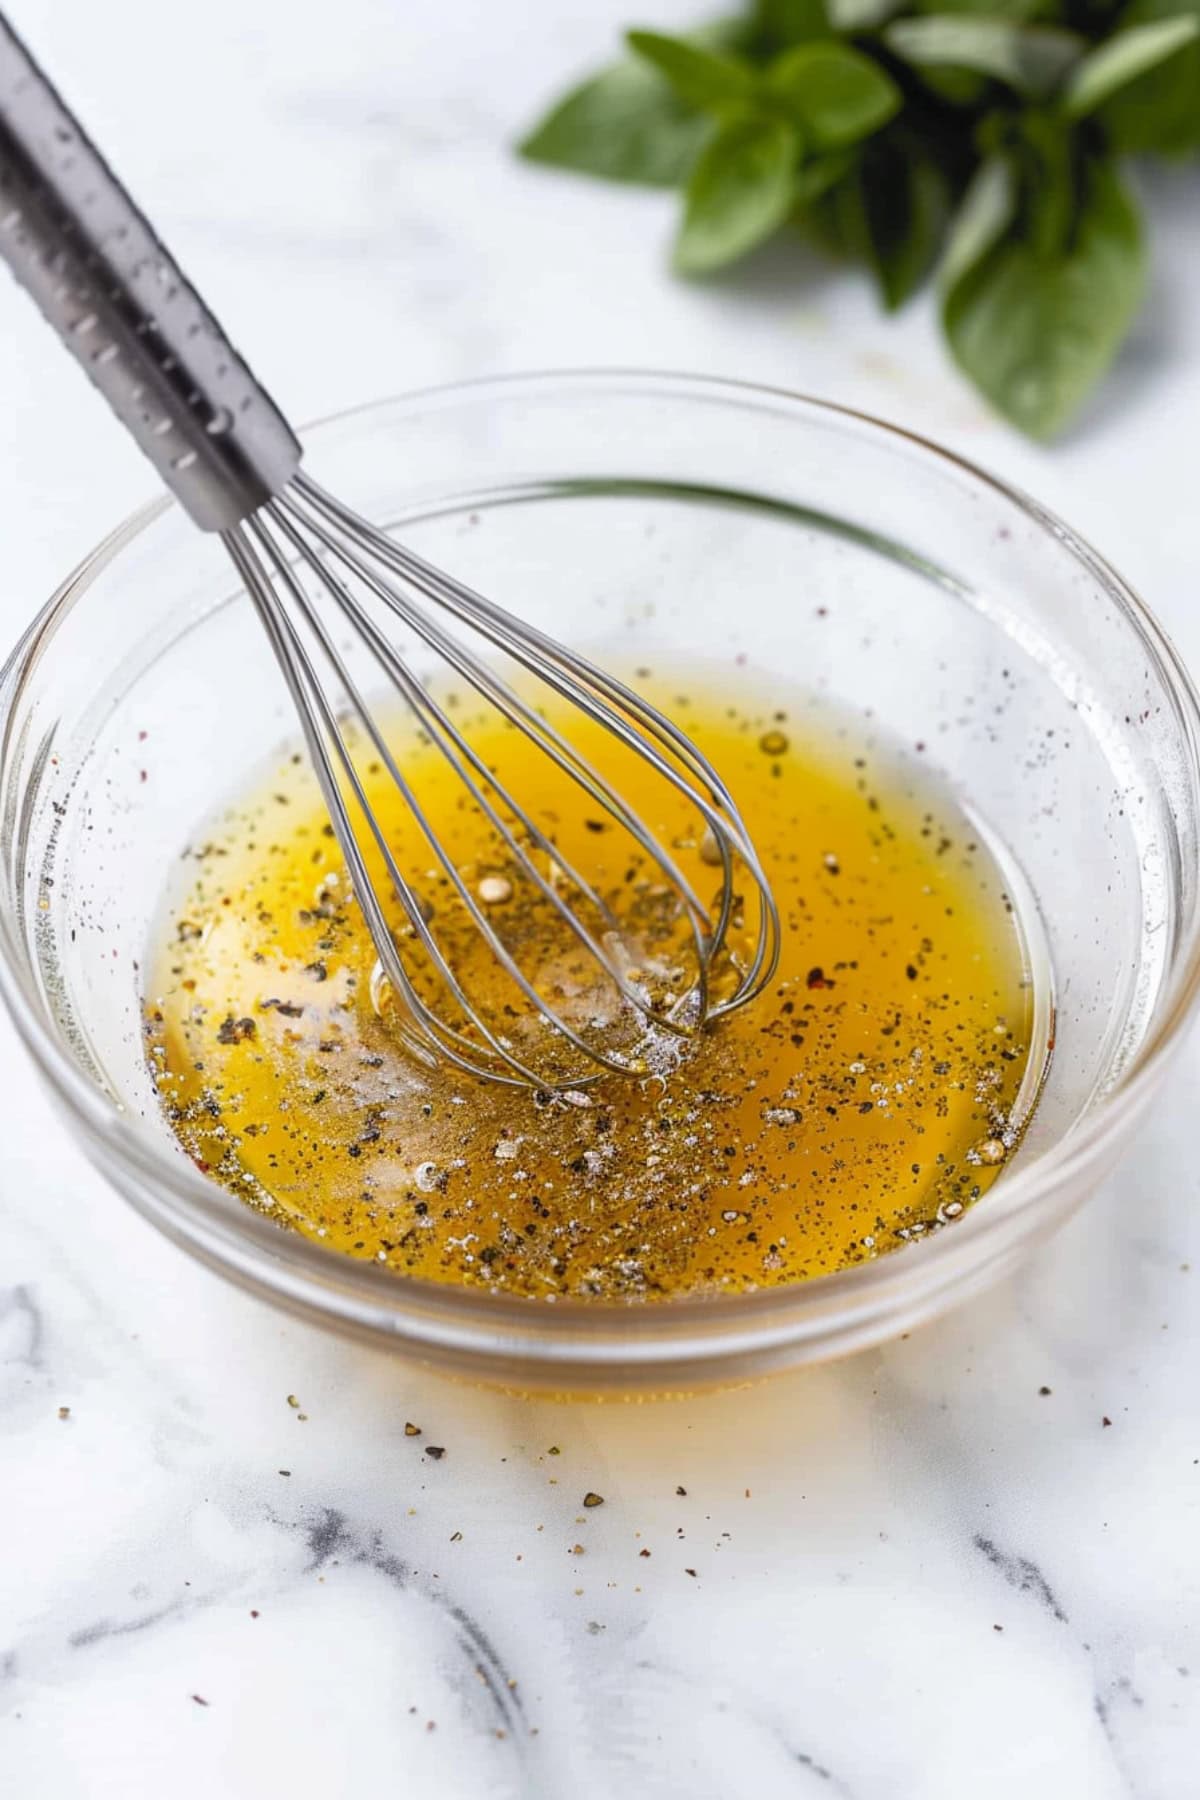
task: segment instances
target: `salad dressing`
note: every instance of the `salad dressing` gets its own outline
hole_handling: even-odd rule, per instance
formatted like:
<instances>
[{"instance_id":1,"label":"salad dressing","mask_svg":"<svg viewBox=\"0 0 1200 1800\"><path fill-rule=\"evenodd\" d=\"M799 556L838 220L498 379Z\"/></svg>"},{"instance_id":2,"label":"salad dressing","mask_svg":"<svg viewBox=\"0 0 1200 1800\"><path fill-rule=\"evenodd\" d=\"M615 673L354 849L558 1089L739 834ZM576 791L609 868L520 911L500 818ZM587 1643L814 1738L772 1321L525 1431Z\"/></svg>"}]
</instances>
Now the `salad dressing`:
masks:
<instances>
[{"instance_id":1,"label":"salad dressing","mask_svg":"<svg viewBox=\"0 0 1200 1800\"><path fill-rule=\"evenodd\" d=\"M153 971L145 1015L146 1050L162 1104L180 1144L204 1172L284 1225L395 1273L543 1299L569 1295L635 1300L776 1286L856 1264L949 1224L984 1194L1016 1146L1035 1084L1033 991L1019 922L998 861L948 791L926 772L920 747L901 754L863 728L791 698L639 674L638 687L679 721L728 781L761 857L783 918L779 972L759 1000L683 1044L659 1045L640 1076L615 1076L563 1093L507 1088L415 1062L402 1048L368 934L308 766L296 755L240 799L186 856ZM432 748L398 723L392 741L457 867L498 920L518 900L497 838ZM366 784L397 860L476 989L490 979L486 950L380 766L372 764ZM553 811L554 842L618 904L654 906L653 870L631 868L619 835L582 805ZM695 814L660 781L629 796L702 894L715 883ZM457 717L519 793L538 781L537 751L499 721L474 716L464 697ZM586 746L600 768L613 753L599 731Z\"/></svg>"}]
</instances>

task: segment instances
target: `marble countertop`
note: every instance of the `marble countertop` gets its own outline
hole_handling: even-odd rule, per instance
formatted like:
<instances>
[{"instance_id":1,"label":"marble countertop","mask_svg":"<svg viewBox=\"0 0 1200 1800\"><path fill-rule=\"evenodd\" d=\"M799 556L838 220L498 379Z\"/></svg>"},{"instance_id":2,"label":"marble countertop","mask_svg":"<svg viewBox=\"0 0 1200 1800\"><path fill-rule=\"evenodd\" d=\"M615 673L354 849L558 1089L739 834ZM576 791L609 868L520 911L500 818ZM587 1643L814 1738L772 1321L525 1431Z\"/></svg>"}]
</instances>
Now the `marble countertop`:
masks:
<instances>
[{"instance_id":1,"label":"marble countertop","mask_svg":"<svg viewBox=\"0 0 1200 1800\"><path fill-rule=\"evenodd\" d=\"M954 1800L1180 1800L1200 1792L1200 1170L1193 1127L1200 1047L1194 1040L1123 1171L1023 1275L910 1340L751 1390L645 1406L558 1406L456 1386L284 1319L192 1265L117 1202L64 1136L4 1022L0 1204L0 1791L31 1800L406 1794L416 1800L518 1796ZM1196 172L1175 174L1148 195L1156 243L1151 298L1119 369L1076 437L1049 453L989 419L944 360L928 307L888 322L857 277L823 272L798 291L787 255L767 255L740 284L686 289L662 272L671 201L562 179L512 161L504 146L558 85L608 52L626 0L338 0L220 0L163 15L146 0L14 0L11 10L292 414L306 417L384 392L482 372L581 363L659 364L763 379L850 401L932 433L1036 492L1096 540L1141 589L1200 667L1194 432L1200 413L1200 256ZM66 569L149 488L149 475L14 289L0 283L0 506L4 551L0 628L10 640ZM655 0L644 22L688 18L693 0Z\"/></svg>"}]
</instances>

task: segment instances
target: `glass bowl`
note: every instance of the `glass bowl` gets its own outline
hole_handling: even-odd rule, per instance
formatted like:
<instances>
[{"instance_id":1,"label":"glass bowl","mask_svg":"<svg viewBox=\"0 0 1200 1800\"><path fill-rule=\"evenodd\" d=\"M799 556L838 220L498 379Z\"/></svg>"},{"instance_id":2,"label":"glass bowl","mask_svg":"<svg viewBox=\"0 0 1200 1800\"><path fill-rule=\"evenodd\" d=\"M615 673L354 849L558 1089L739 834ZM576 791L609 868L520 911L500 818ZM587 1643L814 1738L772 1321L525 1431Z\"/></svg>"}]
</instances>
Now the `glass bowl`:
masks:
<instances>
[{"instance_id":1,"label":"glass bowl","mask_svg":"<svg viewBox=\"0 0 1200 1800\"><path fill-rule=\"evenodd\" d=\"M296 731L269 646L218 545L201 539L173 503L160 500L117 529L61 588L23 638L0 677L0 981L22 1035L95 1164L144 1216L209 1266L298 1314L477 1378L565 1392L674 1391L849 1351L910 1328L1004 1275L1078 1205L1111 1166L1151 1096L1197 992L1199 944L1197 694L1152 616L1099 556L1042 508L935 446L856 414L767 388L659 374L578 373L490 381L384 402L322 424L308 436L308 464L318 479L427 555L576 646L667 666L673 653L779 671L925 755L982 822L1040 918L1054 990L1053 1051L1038 1110L1017 1156L975 1209L923 1241L842 1273L786 1288L637 1305L563 1300L547 1305L406 1279L328 1251L254 1213L191 1166L160 1116L142 1054L139 972L170 871L193 829Z\"/></svg>"}]
</instances>

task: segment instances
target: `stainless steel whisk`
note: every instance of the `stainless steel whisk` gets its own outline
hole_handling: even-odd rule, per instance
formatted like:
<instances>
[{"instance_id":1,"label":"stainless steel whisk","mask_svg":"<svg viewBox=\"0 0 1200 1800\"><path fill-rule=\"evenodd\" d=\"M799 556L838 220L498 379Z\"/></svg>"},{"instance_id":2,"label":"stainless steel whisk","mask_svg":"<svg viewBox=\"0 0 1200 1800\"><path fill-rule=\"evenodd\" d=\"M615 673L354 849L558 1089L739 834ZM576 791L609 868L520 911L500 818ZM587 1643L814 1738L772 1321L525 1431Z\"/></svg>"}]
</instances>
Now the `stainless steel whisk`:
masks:
<instances>
[{"instance_id":1,"label":"stainless steel whisk","mask_svg":"<svg viewBox=\"0 0 1200 1800\"><path fill-rule=\"evenodd\" d=\"M642 1074L645 1059L580 1022L537 985L446 849L343 654L335 630L349 623L378 674L399 694L503 845L507 868L580 948L602 982L653 1031L680 1039L752 1000L773 976L779 954L779 920L770 889L732 798L714 768L669 719L615 678L422 559L323 490L302 470L299 440L16 35L0 14L0 252L199 528L219 535L266 630L298 712L313 766L383 973L401 1003L396 1027L413 1054L501 1082L540 1088L574 1088L604 1072ZM694 957L683 992L655 995L641 976L617 913L536 822L535 809L491 769L380 620L396 621L504 719L530 738L572 788L627 833L687 921ZM383 766L498 968L549 1033L549 1055L531 1054L465 987L427 905L400 869L364 785L363 751ZM613 736L693 807L719 890L708 904L616 786L543 713L536 695L547 691ZM729 964L730 927L746 905L738 882L753 889L757 916L752 945ZM384 897L367 864L379 857L409 929L391 930ZM516 688L451 625L515 662L524 675ZM408 956L415 944L427 978L419 982Z\"/></svg>"}]
</instances>

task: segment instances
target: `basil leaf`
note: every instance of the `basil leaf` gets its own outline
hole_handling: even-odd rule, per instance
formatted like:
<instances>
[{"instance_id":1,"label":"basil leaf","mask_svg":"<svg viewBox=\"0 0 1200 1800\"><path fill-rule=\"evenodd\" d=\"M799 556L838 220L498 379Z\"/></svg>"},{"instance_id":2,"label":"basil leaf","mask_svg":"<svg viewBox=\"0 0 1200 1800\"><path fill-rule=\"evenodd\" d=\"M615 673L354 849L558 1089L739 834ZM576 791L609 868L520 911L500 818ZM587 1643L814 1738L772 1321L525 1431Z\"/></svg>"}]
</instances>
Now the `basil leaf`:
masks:
<instances>
[{"instance_id":1,"label":"basil leaf","mask_svg":"<svg viewBox=\"0 0 1200 1800\"><path fill-rule=\"evenodd\" d=\"M1099 118L1114 146L1122 151L1182 154L1200 147L1200 43L1194 42L1177 51L1169 60L1123 87L1103 108ZM1121 17L1124 28L1168 18L1189 17L1200 20L1200 0L1136 0Z\"/></svg>"},{"instance_id":2,"label":"basil leaf","mask_svg":"<svg viewBox=\"0 0 1200 1800\"><path fill-rule=\"evenodd\" d=\"M916 136L887 147L881 142L868 145L861 165L860 182L870 258L886 309L897 310L921 287L941 252L950 215L950 192L946 172Z\"/></svg>"},{"instance_id":3,"label":"basil leaf","mask_svg":"<svg viewBox=\"0 0 1200 1800\"><path fill-rule=\"evenodd\" d=\"M1118 91L1164 62L1200 36L1200 19L1177 17L1120 30L1083 59L1072 72L1063 94L1063 109L1067 117L1077 120L1091 113Z\"/></svg>"},{"instance_id":4,"label":"basil leaf","mask_svg":"<svg viewBox=\"0 0 1200 1800\"><path fill-rule=\"evenodd\" d=\"M1001 413L1033 437L1049 438L1062 429L1109 366L1136 313L1144 282L1144 244L1137 210L1112 166L1097 161L1087 170L1072 237L1058 255L1047 259L1010 230L950 282L943 298L943 324L956 362Z\"/></svg>"},{"instance_id":5,"label":"basil leaf","mask_svg":"<svg viewBox=\"0 0 1200 1800\"><path fill-rule=\"evenodd\" d=\"M1035 255L1049 261L1063 253L1075 230L1081 202L1081 171L1078 136L1056 112L1030 109L1023 117L1013 146L1021 173L1021 186L1025 197L1023 231Z\"/></svg>"},{"instance_id":6,"label":"basil leaf","mask_svg":"<svg viewBox=\"0 0 1200 1800\"><path fill-rule=\"evenodd\" d=\"M981 164L962 199L951 230L940 272L943 291L948 293L1003 237L1015 218L1018 204L1017 182L1011 157L998 151Z\"/></svg>"},{"instance_id":7,"label":"basil leaf","mask_svg":"<svg viewBox=\"0 0 1200 1800\"><path fill-rule=\"evenodd\" d=\"M881 67L864 54L848 46L834 43L805 44L785 53L771 64L765 78L767 92L788 105L809 140L818 148L836 148L855 141L881 128L898 110L902 100L897 86Z\"/></svg>"},{"instance_id":8,"label":"basil leaf","mask_svg":"<svg viewBox=\"0 0 1200 1800\"><path fill-rule=\"evenodd\" d=\"M922 66L920 70L920 79L924 88L956 109L970 109L982 104L987 96L991 78L966 68Z\"/></svg>"},{"instance_id":9,"label":"basil leaf","mask_svg":"<svg viewBox=\"0 0 1200 1800\"><path fill-rule=\"evenodd\" d=\"M982 16L1019 23L1030 23L1033 19L1055 16L1059 11L1059 0L916 0L911 9L918 14Z\"/></svg>"},{"instance_id":10,"label":"basil leaf","mask_svg":"<svg viewBox=\"0 0 1200 1800\"><path fill-rule=\"evenodd\" d=\"M820 241L830 248L866 263L874 276L886 309L895 311L919 288L940 253L950 212L950 179L918 135L899 131L866 143L850 176L818 201L807 217Z\"/></svg>"},{"instance_id":11,"label":"basil leaf","mask_svg":"<svg viewBox=\"0 0 1200 1800\"><path fill-rule=\"evenodd\" d=\"M881 25L904 7L906 0L827 0L829 21L835 32L850 35L871 30Z\"/></svg>"},{"instance_id":12,"label":"basil leaf","mask_svg":"<svg viewBox=\"0 0 1200 1800\"><path fill-rule=\"evenodd\" d=\"M667 80L681 101L690 107L705 108L731 102L745 102L753 91L755 75L748 65L734 58L720 55L681 39L641 30L627 32L627 42L636 55L656 68Z\"/></svg>"},{"instance_id":13,"label":"basil leaf","mask_svg":"<svg viewBox=\"0 0 1200 1800\"><path fill-rule=\"evenodd\" d=\"M773 233L786 219L793 204L793 180L802 145L798 131L784 121L768 118L743 117L725 124L700 155L687 186L685 212L675 248L675 267L684 274L704 274L737 259Z\"/></svg>"},{"instance_id":14,"label":"basil leaf","mask_svg":"<svg viewBox=\"0 0 1200 1800\"><path fill-rule=\"evenodd\" d=\"M664 76L638 58L630 56L567 93L517 147L526 159L615 181L665 187L682 184L711 130L711 120L681 102ZM690 41L708 49L736 48L745 38L745 21L735 18L722 20L690 35Z\"/></svg>"},{"instance_id":15,"label":"basil leaf","mask_svg":"<svg viewBox=\"0 0 1200 1800\"><path fill-rule=\"evenodd\" d=\"M917 67L968 69L998 79L1032 99L1045 99L1052 94L1084 49L1084 40L1071 32L1044 26L1022 25L1000 19L968 16L933 15L919 18L899 20L884 28L883 39L890 51Z\"/></svg>"},{"instance_id":16,"label":"basil leaf","mask_svg":"<svg viewBox=\"0 0 1200 1800\"><path fill-rule=\"evenodd\" d=\"M760 0L755 14L759 31L773 45L782 47L833 36L824 0Z\"/></svg>"},{"instance_id":17,"label":"basil leaf","mask_svg":"<svg viewBox=\"0 0 1200 1800\"><path fill-rule=\"evenodd\" d=\"M710 121L682 105L667 82L652 70L632 60L615 65L568 94L518 146L520 155L530 160L566 168L610 180L673 188L683 179L710 131Z\"/></svg>"},{"instance_id":18,"label":"basil leaf","mask_svg":"<svg viewBox=\"0 0 1200 1800\"><path fill-rule=\"evenodd\" d=\"M811 206L847 175L854 165L854 155L851 151L841 150L804 160L796 176L793 195L796 205L802 208Z\"/></svg>"}]
</instances>

